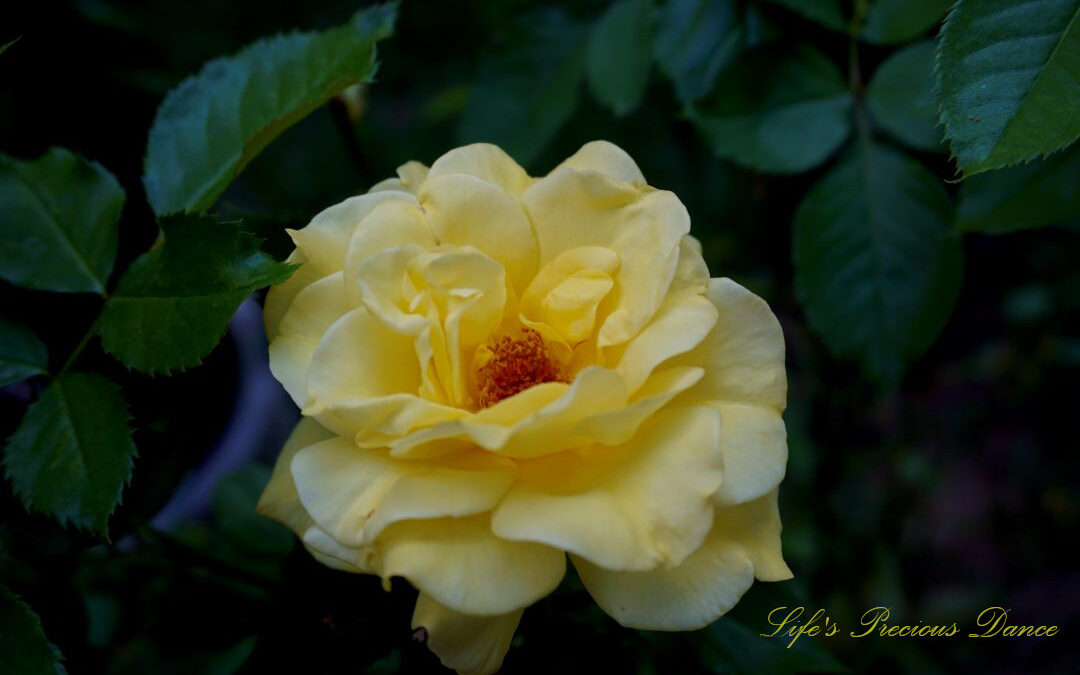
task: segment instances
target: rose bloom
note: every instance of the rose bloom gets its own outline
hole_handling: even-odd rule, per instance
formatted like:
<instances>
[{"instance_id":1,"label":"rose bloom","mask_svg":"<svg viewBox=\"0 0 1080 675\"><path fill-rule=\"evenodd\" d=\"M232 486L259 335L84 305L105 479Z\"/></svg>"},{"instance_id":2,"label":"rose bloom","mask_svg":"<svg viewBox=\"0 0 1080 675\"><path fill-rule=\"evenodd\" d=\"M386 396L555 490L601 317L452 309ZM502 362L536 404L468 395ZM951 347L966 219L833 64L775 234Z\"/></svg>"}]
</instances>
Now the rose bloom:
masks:
<instances>
[{"instance_id":1,"label":"rose bloom","mask_svg":"<svg viewBox=\"0 0 1080 675\"><path fill-rule=\"evenodd\" d=\"M463 673L487 674L498 670L524 609L556 589L565 573L567 555L595 602L625 627L687 631L705 626L732 607L754 581L791 578L781 554L777 490L786 468L784 341L780 326L764 301L727 278L710 278L684 206L673 193L651 188L629 155L608 142L591 142L543 178L533 178L495 145L472 145L451 150L428 167L410 161L392 178L319 214L306 228L289 232L297 247L289 259L302 265L289 281L270 290L265 305L271 370L301 409L303 418L287 442L259 504L259 511L291 527L318 561L341 570L405 578L420 591L413 619L444 664Z\"/></svg>"}]
</instances>

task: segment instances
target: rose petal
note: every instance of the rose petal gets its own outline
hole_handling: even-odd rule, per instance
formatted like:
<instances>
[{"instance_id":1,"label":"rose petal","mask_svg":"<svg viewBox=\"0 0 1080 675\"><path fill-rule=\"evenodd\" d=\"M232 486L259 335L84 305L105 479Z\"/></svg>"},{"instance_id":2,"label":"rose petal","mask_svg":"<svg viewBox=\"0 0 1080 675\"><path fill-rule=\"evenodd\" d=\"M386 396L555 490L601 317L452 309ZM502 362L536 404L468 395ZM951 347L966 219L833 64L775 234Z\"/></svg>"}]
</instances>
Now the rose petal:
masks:
<instances>
[{"instance_id":1,"label":"rose petal","mask_svg":"<svg viewBox=\"0 0 1080 675\"><path fill-rule=\"evenodd\" d=\"M535 181L508 155L500 148L494 145L485 143L476 143L450 150L434 162L428 175L430 177L446 174L469 174L499 186L512 196L518 196Z\"/></svg>"},{"instance_id":2,"label":"rose petal","mask_svg":"<svg viewBox=\"0 0 1080 675\"><path fill-rule=\"evenodd\" d=\"M496 535L508 539L541 542L586 558L609 569L645 570L678 564L699 547L712 524L713 510L710 499L723 478L720 451L720 417L714 409L698 407L667 410L656 415L631 441L621 448L596 447L589 451L567 452L520 464L520 478L494 512L491 525Z\"/></svg>"},{"instance_id":3,"label":"rose petal","mask_svg":"<svg viewBox=\"0 0 1080 675\"><path fill-rule=\"evenodd\" d=\"M378 204L388 201L402 201L415 204L416 198L407 192L395 191L381 191L352 197L317 214L307 226L299 230L287 230L297 247L304 255L310 265L324 274L329 274L343 269L346 251L354 231L360 223Z\"/></svg>"},{"instance_id":4,"label":"rose petal","mask_svg":"<svg viewBox=\"0 0 1080 675\"><path fill-rule=\"evenodd\" d=\"M597 171L617 180L627 182L646 183L645 179L639 168L630 155L616 145L607 141L600 140L586 143L573 155L561 163L557 168L568 167L581 171L586 170Z\"/></svg>"},{"instance_id":5,"label":"rose petal","mask_svg":"<svg viewBox=\"0 0 1080 675\"><path fill-rule=\"evenodd\" d=\"M736 403L723 403L713 404L721 412L723 427L721 444L724 468L724 480L713 501L720 506L739 504L759 497L778 486L785 476L788 454L785 425L779 413L774 408Z\"/></svg>"},{"instance_id":6,"label":"rose petal","mask_svg":"<svg viewBox=\"0 0 1080 675\"><path fill-rule=\"evenodd\" d=\"M440 243L472 246L501 263L518 294L524 289L537 271L537 247L532 227L520 203L505 190L497 185L472 175L461 173L431 175L420 190L420 201L427 214L433 230Z\"/></svg>"},{"instance_id":7,"label":"rose petal","mask_svg":"<svg viewBox=\"0 0 1080 675\"><path fill-rule=\"evenodd\" d=\"M646 380L656 366L674 356L691 350L703 340L717 322L718 310L703 296L684 294L671 297L663 303L649 324L626 344L618 361L617 371L624 376L629 391L636 391Z\"/></svg>"},{"instance_id":8,"label":"rose petal","mask_svg":"<svg viewBox=\"0 0 1080 675\"><path fill-rule=\"evenodd\" d=\"M725 401L742 402L768 406L782 412L785 407L787 384L784 364L785 346L781 327L765 301L729 279L711 279L707 297L717 307L719 318L715 327L696 349L669 361L670 365L696 365L705 367L706 375L700 383L681 397L680 402Z\"/></svg>"},{"instance_id":9,"label":"rose petal","mask_svg":"<svg viewBox=\"0 0 1080 675\"><path fill-rule=\"evenodd\" d=\"M783 560L780 549L780 521L777 506L777 490L773 491L751 502L717 511L714 525L702 547L677 567L641 572L610 571L578 557L572 559L584 584L600 606L623 626L648 630L694 630L708 625L735 605L755 579L774 581L791 578L791 574Z\"/></svg>"},{"instance_id":10,"label":"rose petal","mask_svg":"<svg viewBox=\"0 0 1080 675\"><path fill-rule=\"evenodd\" d=\"M280 382L299 407L305 405L308 400L307 385L308 371L317 348L327 330L349 311L342 274L337 272L312 283L298 293L279 322L277 335L270 343L268 348L270 369L275 378Z\"/></svg>"},{"instance_id":11,"label":"rose petal","mask_svg":"<svg viewBox=\"0 0 1080 675\"><path fill-rule=\"evenodd\" d=\"M425 628L428 647L439 657L442 664L462 675L490 675L498 671L509 648L523 612L519 610L502 615L481 617L460 613L442 606L428 595L421 593L418 598L412 620L413 629Z\"/></svg>"},{"instance_id":12,"label":"rose petal","mask_svg":"<svg viewBox=\"0 0 1080 675\"><path fill-rule=\"evenodd\" d=\"M603 174L561 167L537 182L524 193L522 199L536 232L541 267L565 251L579 247L597 246L609 248L619 256L620 266L614 277L615 287L601 306L602 321L598 337L600 348L623 343L635 335L650 319L667 293L678 263L680 239L689 231L689 215L673 193L653 190L614 180Z\"/></svg>"},{"instance_id":13,"label":"rose petal","mask_svg":"<svg viewBox=\"0 0 1080 675\"><path fill-rule=\"evenodd\" d=\"M418 589L446 607L462 613L487 616L506 614L525 607L548 594L557 587L565 572L565 555L562 551L535 543L506 541L498 538L491 532L490 517L486 514L471 517L400 521L383 530L377 541L383 577L404 576Z\"/></svg>"},{"instance_id":14,"label":"rose petal","mask_svg":"<svg viewBox=\"0 0 1080 675\"><path fill-rule=\"evenodd\" d=\"M308 446L333 437L333 433L320 425L312 418L301 418L285 443L277 459L270 479L263 491L256 506L256 511L285 525L301 536L314 523L300 502L290 467L292 459L298 451Z\"/></svg>"}]
</instances>

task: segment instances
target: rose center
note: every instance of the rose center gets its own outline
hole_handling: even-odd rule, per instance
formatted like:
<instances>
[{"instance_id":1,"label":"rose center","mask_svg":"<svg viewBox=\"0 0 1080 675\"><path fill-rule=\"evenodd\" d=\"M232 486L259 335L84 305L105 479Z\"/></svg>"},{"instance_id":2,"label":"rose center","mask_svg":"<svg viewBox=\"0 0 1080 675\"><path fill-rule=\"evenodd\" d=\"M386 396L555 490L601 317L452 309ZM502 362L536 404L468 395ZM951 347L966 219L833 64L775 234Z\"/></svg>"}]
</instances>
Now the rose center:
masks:
<instances>
[{"instance_id":1,"label":"rose center","mask_svg":"<svg viewBox=\"0 0 1080 675\"><path fill-rule=\"evenodd\" d=\"M486 349L486 362L477 369L477 382L481 407L487 407L536 385L547 382L565 382L559 366L549 355L541 335L535 330L523 328L519 337L504 335L492 339Z\"/></svg>"}]
</instances>

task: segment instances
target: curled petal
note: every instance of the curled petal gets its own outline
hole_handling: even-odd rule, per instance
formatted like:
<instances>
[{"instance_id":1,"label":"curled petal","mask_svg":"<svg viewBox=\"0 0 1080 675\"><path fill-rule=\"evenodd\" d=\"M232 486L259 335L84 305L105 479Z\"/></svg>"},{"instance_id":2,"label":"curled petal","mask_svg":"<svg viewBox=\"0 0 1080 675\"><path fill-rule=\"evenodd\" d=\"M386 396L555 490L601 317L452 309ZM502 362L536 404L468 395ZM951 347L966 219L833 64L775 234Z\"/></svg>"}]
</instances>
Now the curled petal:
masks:
<instances>
[{"instance_id":1,"label":"curled petal","mask_svg":"<svg viewBox=\"0 0 1080 675\"><path fill-rule=\"evenodd\" d=\"M347 547L359 547L371 544L385 528L401 520L466 516L490 511L508 490L513 480L515 470L512 463L475 453L469 456L445 458L437 462L402 461L393 459L383 450L359 448L345 439L335 437L306 447L295 453L290 465L299 500L313 521L340 544Z\"/></svg>"},{"instance_id":2,"label":"curled petal","mask_svg":"<svg viewBox=\"0 0 1080 675\"><path fill-rule=\"evenodd\" d=\"M525 607L548 594L557 587L565 572L565 553L557 549L534 543L503 540L492 534L489 515L485 514L471 517L400 521L384 529L377 540L382 577L401 576L445 607L467 614L485 616L506 614Z\"/></svg>"},{"instance_id":3,"label":"curled petal","mask_svg":"<svg viewBox=\"0 0 1080 675\"><path fill-rule=\"evenodd\" d=\"M780 525L775 490L755 501L718 511L714 526L701 547L677 567L640 572L611 571L579 557L573 557L575 567L587 589L601 607L624 626L649 630L694 630L708 625L734 606L756 577L763 580L780 580L792 577L780 554Z\"/></svg>"},{"instance_id":4,"label":"curled petal","mask_svg":"<svg viewBox=\"0 0 1080 675\"><path fill-rule=\"evenodd\" d=\"M433 163L429 175L431 177L446 174L466 174L475 176L500 187L512 196L518 196L535 181L520 166L500 148L494 145L485 143L476 143L450 150Z\"/></svg>"},{"instance_id":5,"label":"curled petal","mask_svg":"<svg viewBox=\"0 0 1080 675\"><path fill-rule=\"evenodd\" d=\"M303 254L310 265L324 274L329 274L343 269L346 252L353 234L360 223L379 203L395 200L416 203L416 198L407 192L395 191L381 191L352 197L321 212L305 227L299 230L287 230L297 247Z\"/></svg>"},{"instance_id":6,"label":"curled petal","mask_svg":"<svg viewBox=\"0 0 1080 675\"><path fill-rule=\"evenodd\" d=\"M369 189L369 193L384 191L401 191L410 193L415 195L419 187L428 175L429 169L420 162L410 161L396 168L397 177L386 179L377 183Z\"/></svg>"},{"instance_id":7,"label":"curled petal","mask_svg":"<svg viewBox=\"0 0 1080 675\"><path fill-rule=\"evenodd\" d=\"M562 162L557 168L567 167L580 171L595 171L620 181L645 184L645 179L639 168L632 158L621 148L607 141L590 141L584 145L573 155Z\"/></svg>"},{"instance_id":8,"label":"curled petal","mask_svg":"<svg viewBox=\"0 0 1080 675\"><path fill-rule=\"evenodd\" d=\"M614 276L615 286L599 309L603 319L597 336L600 348L625 343L648 322L664 298L675 274L681 237L689 232L689 217L684 206L673 194L615 180L604 174L561 167L537 182L523 194L522 199L536 232L541 267L565 251L579 247L608 247L618 255L620 266Z\"/></svg>"},{"instance_id":9,"label":"curled petal","mask_svg":"<svg viewBox=\"0 0 1080 675\"><path fill-rule=\"evenodd\" d=\"M271 372L300 407L308 402L307 378L312 359L326 331L348 312L349 308L341 273L337 272L312 283L298 293L288 308L278 325L278 333L269 346L269 363Z\"/></svg>"},{"instance_id":10,"label":"curled petal","mask_svg":"<svg viewBox=\"0 0 1080 675\"><path fill-rule=\"evenodd\" d=\"M461 675L490 675L498 671L509 648L523 611L520 609L506 614L494 616L476 616L460 613L442 606L428 595L421 593L418 597L412 620L412 628L426 630L428 647L437 655L444 666L455 670Z\"/></svg>"},{"instance_id":11,"label":"curled petal","mask_svg":"<svg viewBox=\"0 0 1080 675\"><path fill-rule=\"evenodd\" d=\"M619 448L595 447L587 451L572 451L520 463L519 479L492 515L492 528L502 538L545 543L589 560L608 569L646 570L677 565L699 547L713 523L713 509L710 499L721 483L722 465L719 449L720 421L717 411L704 407L674 409L657 414L629 443Z\"/></svg>"},{"instance_id":12,"label":"curled petal","mask_svg":"<svg viewBox=\"0 0 1080 675\"><path fill-rule=\"evenodd\" d=\"M788 454L785 425L779 413L773 408L748 404L723 402L713 404L721 413L723 421L722 441L721 446L724 465L724 480L713 501L719 506L728 506L750 501L776 488L784 478Z\"/></svg>"},{"instance_id":13,"label":"curled petal","mask_svg":"<svg viewBox=\"0 0 1080 675\"><path fill-rule=\"evenodd\" d=\"M537 246L532 227L519 201L498 185L469 174L451 173L430 176L421 188L419 198L439 243L474 247L502 264L515 289L520 292L537 271Z\"/></svg>"},{"instance_id":14,"label":"curled petal","mask_svg":"<svg viewBox=\"0 0 1080 675\"><path fill-rule=\"evenodd\" d=\"M706 377L678 400L689 403L708 401L729 401L765 405L782 412L786 405L787 379L784 365L785 353L784 337L779 323L764 300L729 279L710 279L707 297L716 307L720 317L712 331L697 348L672 360L671 365L695 365L705 367Z\"/></svg>"}]
</instances>

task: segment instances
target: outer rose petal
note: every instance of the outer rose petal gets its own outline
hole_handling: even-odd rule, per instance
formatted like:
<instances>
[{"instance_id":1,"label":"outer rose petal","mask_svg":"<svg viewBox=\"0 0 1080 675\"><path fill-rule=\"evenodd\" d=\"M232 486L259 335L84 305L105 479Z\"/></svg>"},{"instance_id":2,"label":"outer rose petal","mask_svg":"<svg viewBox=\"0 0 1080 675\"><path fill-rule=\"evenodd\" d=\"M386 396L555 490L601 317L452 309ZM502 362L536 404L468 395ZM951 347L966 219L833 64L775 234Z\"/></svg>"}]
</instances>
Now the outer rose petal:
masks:
<instances>
[{"instance_id":1,"label":"outer rose petal","mask_svg":"<svg viewBox=\"0 0 1080 675\"><path fill-rule=\"evenodd\" d=\"M490 511L508 490L514 478L515 469L513 463L476 453L462 457L445 458L438 462L410 462L392 459L384 450L358 448L346 439L335 437L305 447L296 452L290 465L298 498L314 522L337 541L348 548L371 544L384 528L400 520L464 516Z\"/></svg>"},{"instance_id":2,"label":"outer rose petal","mask_svg":"<svg viewBox=\"0 0 1080 675\"><path fill-rule=\"evenodd\" d=\"M469 174L455 173L430 176L420 189L419 198L434 232L440 243L474 247L501 263L518 293L522 292L537 270L537 246L532 227L519 201L498 185Z\"/></svg>"},{"instance_id":3,"label":"outer rose petal","mask_svg":"<svg viewBox=\"0 0 1080 675\"><path fill-rule=\"evenodd\" d=\"M599 308L603 318L598 336L600 348L627 342L647 323L663 300L675 274L681 237L689 232L689 217L685 208L674 194L618 181L600 173L563 167L555 170L528 189L521 197L536 232L541 267L566 250L586 246L606 246L619 255L620 266L613 277L617 285Z\"/></svg>"},{"instance_id":4,"label":"outer rose petal","mask_svg":"<svg viewBox=\"0 0 1080 675\"><path fill-rule=\"evenodd\" d=\"M679 564L698 548L712 525L714 509L709 499L721 484L720 417L716 410L701 406L660 412L631 441L621 448L593 447L586 453L573 451L519 464L520 478L492 515L492 528L498 536L508 539L542 542L583 557L609 569L647 570Z\"/></svg>"},{"instance_id":5,"label":"outer rose petal","mask_svg":"<svg viewBox=\"0 0 1080 675\"><path fill-rule=\"evenodd\" d=\"M681 396L677 402L730 401L761 405L783 411L786 405L787 382L784 364L785 346L781 327L765 301L728 278L710 279L707 297L716 306L720 317L715 327L697 348L670 361L670 365L695 365L705 367L706 375L699 384Z\"/></svg>"},{"instance_id":6,"label":"outer rose petal","mask_svg":"<svg viewBox=\"0 0 1080 675\"><path fill-rule=\"evenodd\" d=\"M304 255L311 266L316 268L324 274L329 274L343 269L346 251L354 231L363 219L380 203L396 200L416 203L415 197L407 192L393 191L380 191L350 198L317 214L307 226L299 230L287 230L297 247Z\"/></svg>"},{"instance_id":7,"label":"outer rose petal","mask_svg":"<svg viewBox=\"0 0 1080 675\"><path fill-rule=\"evenodd\" d=\"M778 486L785 475L788 454L785 425L779 413L773 408L736 403L714 403L721 412L723 422L722 441L721 445L724 465L724 481L713 499L718 506L728 506L743 503L757 498Z\"/></svg>"},{"instance_id":8,"label":"outer rose petal","mask_svg":"<svg viewBox=\"0 0 1080 675\"><path fill-rule=\"evenodd\" d=\"M428 177L434 177L438 175L459 173L472 175L501 187L512 196L518 196L535 181L508 155L500 148L494 145L485 143L476 143L450 150L432 164Z\"/></svg>"},{"instance_id":9,"label":"outer rose petal","mask_svg":"<svg viewBox=\"0 0 1080 675\"><path fill-rule=\"evenodd\" d=\"M678 567L644 572L621 572L604 569L578 557L573 559L583 583L601 607L624 626L649 630L694 630L708 625L734 606L756 577L765 580L779 580L792 577L781 557L779 543L780 524L775 490L758 500L717 512L715 525L702 546Z\"/></svg>"},{"instance_id":10,"label":"outer rose petal","mask_svg":"<svg viewBox=\"0 0 1080 675\"><path fill-rule=\"evenodd\" d=\"M316 281L326 276L318 268L306 264L306 257L299 251L294 249L285 262L301 265L284 283L270 287L266 295L263 310L264 326L268 341L272 341L276 338L281 320L295 298L300 292Z\"/></svg>"},{"instance_id":11,"label":"outer rose petal","mask_svg":"<svg viewBox=\"0 0 1080 675\"><path fill-rule=\"evenodd\" d=\"M626 182L647 183L639 168L630 155L619 147L607 141L600 140L586 143L572 156L562 162L557 168L568 167L581 171L586 170L597 171L617 180Z\"/></svg>"},{"instance_id":12,"label":"outer rose petal","mask_svg":"<svg viewBox=\"0 0 1080 675\"><path fill-rule=\"evenodd\" d=\"M270 480L261 495L256 507L257 512L280 522L301 536L313 522L300 502L290 468L291 461L298 451L308 446L333 437L333 433L326 429L310 418L302 418L289 436L276 461Z\"/></svg>"},{"instance_id":13,"label":"outer rose petal","mask_svg":"<svg viewBox=\"0 0 1080 675\"><path fill-rule=\"evenodd\" d=\"M272 374L283 386L298 406L304 406L308 401L307 385L308 371L314 354L325 332L349 310L341 272L337 272L314 282L299 292L288 308L278 325L278 335L269 343L269 363Z\"/></svg>"},{"instance_id":14,"label":"outer rose petal","mask_svg":"<svg viewBox=\"0 0 1080 675\"><path fill-rule=\"evenodd\" d=\"M444 666L455 670L461 675L490 675L498 670L509 647L524 610L518 610L504 615L479 617L456 612L439 604L429 596L421 593L418 598L412 620L412 628L417 629L423 627L427 632L427 645L437 655Z\"/></svg>"},{"instance_id":15,"label":"outer rose petal","mask_svg":"<svg viewBox=\"0 0 1080 675\"><path fill-rule=\"evenodd\" d=\"M369 193L384 191L404 191L415 195L420 184L426 179L429 169L421 163L414 161L410 161L397 168L397 177L386 179L377 183L369 189Z\"/></svg>"},{"instance_id":16,"label":"outer rose petal","mask_svg":"<svg viewBox=\"0 0 1080 675\"><path fill-rule=\"evenodd\" d=\"M376 545L380 555L380 566L384 579L394 576L403 576L422 592L429 595L446 607L466 614L486 616L506 614L525 607L548 594L557 587L565 573L565 552L535 543L506 541L498 538L492 533L488 515L470 517L400 521L382 531Z\"/></svg>"}]
</instances>

